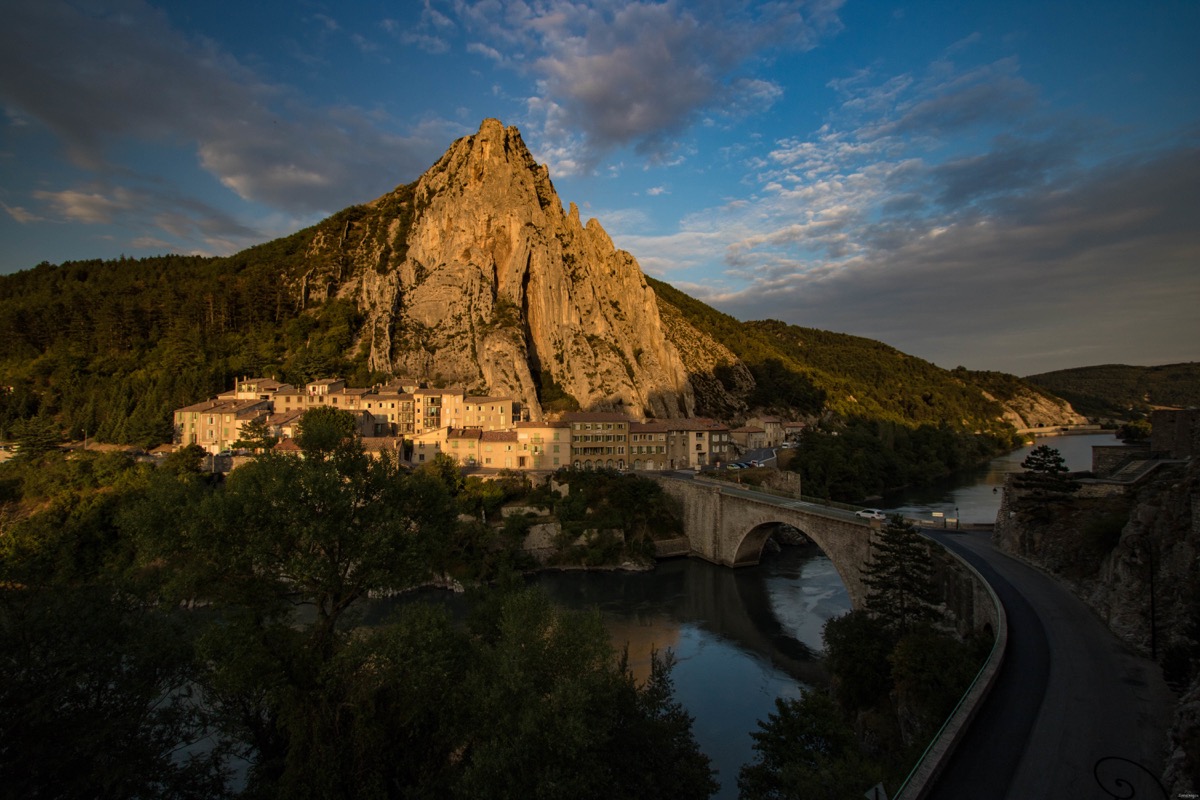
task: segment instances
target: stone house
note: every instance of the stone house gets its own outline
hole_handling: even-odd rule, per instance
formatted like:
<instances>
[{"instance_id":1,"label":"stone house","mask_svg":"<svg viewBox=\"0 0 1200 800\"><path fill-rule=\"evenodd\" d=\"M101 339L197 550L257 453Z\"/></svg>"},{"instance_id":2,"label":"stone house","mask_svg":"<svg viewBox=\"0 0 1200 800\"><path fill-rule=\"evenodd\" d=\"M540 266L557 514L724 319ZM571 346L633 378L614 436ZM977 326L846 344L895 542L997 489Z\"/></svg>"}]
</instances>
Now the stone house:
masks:
<instances>
[{"instance_id":1,"label":"stone house","mask_svg":"<svg viewBox=\"0 0 1200 800\"><path fill-rule=\"evenodd\" d=\"M784 428L785 420L778 416L770 415L759 415L749 419L746 424L763 429L765 438L764 447L776 447L784 441Z\"/></svg>"},{"instance_id":2,"label":"stone house","mask_svg":"<svg viewBox=\"0 0 1200 800\"><path fill-rule=\"evenodd\" d=\"M653 471L668 469L669 460L668 449L668 436L671 424L665 421L652 420L644 422L632 422L630 426L630 456L633 469Z\"/></svg>"},{"instance_id":3,"label":"stone house","mask_svg":"<svg viewBox=\"0 0 1200 800\"><path fill-rule=\"evenodd\" d=\"M583 469L602 468L624 469L627 464L631 419L626 415L614 412L570 412L563 415L563 420L570 426L571 438L571 462L574 467Z\"/></svg>"},{"instance_id":4,"label":"stone house","mask_svg":"<svg viewBox=\"0 0 1200 800\"><path fill-rule=\"evenodd\" d=\"M694 418L668 421L668 461L670 469L695 469L727 462L735 457L734 442L729 427L708 418Z\"/></svg>"},{"instance_id":5,"label":"stone house","mask_svg":"<svg viewBox=\"0 0 1200 800\"><path fill-rule=\"evenodd\" d=\"M553 470L570 465L572 461L570 423L563 421L553 421L531 422L516 422L515 429L517 439L518 469L543 470Z\"/></svg>"},{"instance_id":6,"label":"stone house","mask_svg":"<svg viewBox=\"0 0 1200 800\"><path fill-rule=\"evenodd\" d=\"M271 411L270 401L258 399L213 399L173 411L174 442L181 446L197 444L213 455L231 449L234 443L241 438L243 427L253 421L267 418Z\"/></svg>"},{"instance_id":7,"label":"stone house","mask_svg":"<svg viewBox=\"0 0 1200 800\"><path fill-rule=\"evenodd\" d=\"M731 435L734 441L742 451L764 448L767 447L766 440L766 434L763 429L755 426L743 426L732 430Z\"/></svg>"}]
</instances>

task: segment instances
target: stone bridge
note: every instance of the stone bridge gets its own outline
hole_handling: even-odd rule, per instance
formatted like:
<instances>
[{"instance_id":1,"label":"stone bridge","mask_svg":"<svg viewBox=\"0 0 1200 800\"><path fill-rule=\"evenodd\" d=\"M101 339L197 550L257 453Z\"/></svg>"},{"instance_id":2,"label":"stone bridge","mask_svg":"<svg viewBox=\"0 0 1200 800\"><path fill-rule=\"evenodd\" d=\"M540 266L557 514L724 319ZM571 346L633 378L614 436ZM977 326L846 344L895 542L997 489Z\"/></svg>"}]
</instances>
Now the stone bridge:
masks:
<instances>
[{"instance_id":1,"label":"stone bridge","mask_svg":"<svg viewBox=\"0 0 1200 800\"><path fill-rule=\"evenodd\" d=\"M683 507L684 530L689 542L690 554L718 564L732 567L753 565L759 562L763 546L778 523L784 523L796 528L817 544L830 559L847 589L853 606L860 609L866 601L866 588L862 580L864 567L868 562L871 537L876 524L856 517L849 512L745 490L731 485L720 485L659 475L658 479L666 493L680 501Z\"/></svg>"}]
</instances>

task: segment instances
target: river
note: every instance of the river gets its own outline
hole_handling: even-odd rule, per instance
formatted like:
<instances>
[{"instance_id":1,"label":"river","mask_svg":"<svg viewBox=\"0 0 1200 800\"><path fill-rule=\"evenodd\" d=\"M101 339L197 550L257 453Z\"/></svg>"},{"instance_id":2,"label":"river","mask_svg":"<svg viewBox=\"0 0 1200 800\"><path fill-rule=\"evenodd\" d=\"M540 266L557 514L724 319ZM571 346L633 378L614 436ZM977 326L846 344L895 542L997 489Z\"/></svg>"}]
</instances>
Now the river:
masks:
<instances>
[{"instance_id":1,"label":"river","mask_svg":"<svg viewBox=\"0 0 1200 800\"><path fill-rule=\"evenodd\" d=\"M849 596L828 558L814 545L765 554L760 565L732 570L694 559L664 560L653 572L545 572L530 579L564 607L599 610L617 648L627 646L634 675L645 676L652 650L670 650L676 662L673 672L675 696L693 717L696 738L719 772L719 799L737 798L737 770L753 758L751 731L773 711L776 697L797 698L806 686L825 682L824 674L816 655L822 648L821 631L825 621L850 610ZM930 518L938 510L948 519L959 513L964 522L993 522L1005 475L1017 471L1031 446L993 460L989 465L931 489L915 490L891 497L881 507ZM1079 435L1040 440L1061 451L1071 470L1090 469L1091 445L1116 443L1112 435Z\"/></svg>"},{"instance_id":2,"label":"river","mask_svg":"<svg viewBox=\"0 0 1200 800\"><path fill-rule=\"evenodd\" d=\"M797 698L805 685L823 682L823 674L810 654L822 650L821 631L825 621L850 610L849 597L829 559L816 547L792 547L765 556L758 566L732 570L690 558L663 562L651 573L542 573L534 581L565 607L599 609L617 646L628 645L635 674L646 671L651 648L670 649L678 662L673 672L677 698L695 719L694 732L701 747L719 771L720 798L737 798L737 770L753 758L751 733L774 709L775 697ZM1072 471L1091 469L1091 446L1119 443L1111 434L1048 437L934 487L894 494L881 506L934 520L932 512L943 512L942 520L960 517L965 522L994 522L1006 474L1020 471L1020 464L1035 445L1045 443L1060 451Z\"/></svg>"},{"instance_id":3,"label":"river","mask_svg":"<svg viewBox=\"0 0 1200 800\"><path fill-rule=\"evenodd\" d=\"M880 510L899 512L912 517L927 519L932 524L954 524L948 520L959 519L964 523L994 523L1002 496L1003 486L1007 475L1022 471L1020 464L1034 447L1045 444L1059 451L1071 471L1091 470L1092 447L1098 445L1120 445L1119 441L1112 432L1100 434L1081 434L1039 438L1035 443L994 459L985 466L919 489L908 489L887 495L879 505ZM942 517L934 517L933 513L941 513Z\"/></svg>"},{"instance_id":4,"label":"river","mask_svg":"<svg viewBox=\"0 0 1200 800\"><path fill-rule=\"evenodd\" d=\"M733 570L695 559L662 561L652 573L597 572L542 573L534 580L559 603L570 608L598 608L617 647L628 646L633 673L640 678L647 673L651 649L670 650L676 662L673 673L676 697L694 718L695 738L719 771L720 798L737 798L736 773L753 756L750 732L773 711L776 697L797 698L803 685L824 682L824 672L813 654L822 650L821 629L826 620L850 610L849 596L828 558L815 546L786 548L780 553L768 554L759 566Z\"/></svg>"}]
</instances>

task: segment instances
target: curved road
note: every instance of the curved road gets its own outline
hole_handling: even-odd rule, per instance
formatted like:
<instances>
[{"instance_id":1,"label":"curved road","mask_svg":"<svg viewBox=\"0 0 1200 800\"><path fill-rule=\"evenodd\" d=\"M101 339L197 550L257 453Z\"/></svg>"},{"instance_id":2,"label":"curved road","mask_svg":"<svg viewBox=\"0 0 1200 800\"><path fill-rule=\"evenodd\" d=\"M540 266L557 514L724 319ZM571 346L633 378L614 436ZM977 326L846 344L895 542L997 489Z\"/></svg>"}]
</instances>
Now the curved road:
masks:
<instances>
[{"instance_id":1,"label":"curved road","mask_svg":"<svg viewBox=\"0 0 1200 800\"><path fill-rule=\"evenodd\" d=\"M1009 624L1008 651L997 681L929 797L941 800L1035 800L1039 798L1105 800L1115 797L1164 798L1156 779L1162 770L1172 698L1156 664L1133 653L1109 631L1096 615L1065 587L1041 572L996 550L986 534L926 531L935 540L964 557L988 580L1005 606Z\"/></svg>"}]
</instances>

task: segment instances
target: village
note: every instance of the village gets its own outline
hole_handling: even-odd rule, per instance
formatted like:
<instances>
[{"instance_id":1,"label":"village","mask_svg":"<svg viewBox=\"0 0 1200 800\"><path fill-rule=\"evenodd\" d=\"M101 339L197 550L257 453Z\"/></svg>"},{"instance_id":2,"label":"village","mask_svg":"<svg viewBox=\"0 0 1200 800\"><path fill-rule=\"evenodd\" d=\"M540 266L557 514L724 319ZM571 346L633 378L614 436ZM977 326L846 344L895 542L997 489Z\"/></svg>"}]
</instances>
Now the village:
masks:
<instances>
[{"instance_id":1,"label":"village","mask_svg":"<svg viewBox=\"0 0 1200 800\"><path fill-rule=\"evenodd\" d=\"M294 439L301 416L311 408L332 407L353 414L367 452L391 452L404 462L416 466L444 453L463 467L549 472L564 467L649 471L699 469L727 464L750 450L778 446L797 437L804 425L767 414L749 418L746 425L734 428L715 420L704 418L642 420L617 412L566 412L551 420L530 421L528 411L511 397L475 396L456 388L429 388L403 378L369 388L348 388L342 379L320 379L299 387L266 378L242 378L227 393L174 411L174 447L197 445L214 457L214 470L237 464L247 425L265 425L280 451L299 451Z\"/></svg>"}]
</instances>

